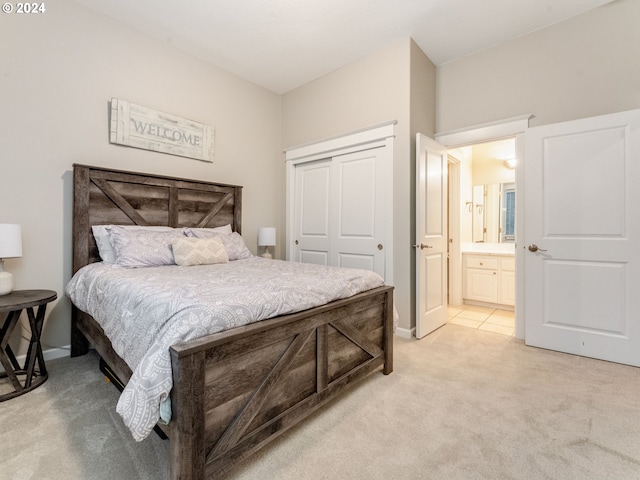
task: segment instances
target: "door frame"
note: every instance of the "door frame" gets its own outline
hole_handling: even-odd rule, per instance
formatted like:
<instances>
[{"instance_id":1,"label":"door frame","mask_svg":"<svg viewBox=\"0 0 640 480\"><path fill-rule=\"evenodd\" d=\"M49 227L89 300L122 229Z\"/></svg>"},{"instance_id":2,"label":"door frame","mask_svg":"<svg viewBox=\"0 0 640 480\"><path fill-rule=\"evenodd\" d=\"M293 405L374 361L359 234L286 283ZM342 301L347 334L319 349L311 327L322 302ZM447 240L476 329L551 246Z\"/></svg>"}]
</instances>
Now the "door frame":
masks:
<instances>
[{"instance_id":1,"label":"door frame","mask_svg":"<svg viewBox=\"0 0 640 480\"><path fill-rule=\"evenodd\" d=\"M460 235L460 224L461 220L460 215L461 202L460 197L460 160L453 155L452 152L448 152L448 201L447 205L448 213L448 227L447 231L448 235L448 303L456 305L462 304L462 283L460 273L462 269L462 263ZM452 280L452 271L457 272Z\"/></svg>"},{"instance_id":2,"label":"door frame","mask_svg":"<svg viewBox=\"0 0 640 480\"><path fill-rule=\"evenodd\" d=\"M434 138L438 143L449 149L476 144L508 137L516 137L516 158L521 162L525 163L524 135L529 126L529 120L533 117L532 113L447 132L437 133ZM525 333L524 311L525 301L525 278L524 257L519 251L520 239L524 239L524 207L526 196L526 192L524 188L524 169L516 167L516 189L517 193L516 220L516 246L515 250L516 272L516 299L514 308L515 314L515 336L520 339L524 339ZM450 247L452 252L461 258L455 258L451 265L461 265L462 261L461 256L460 235L451 238ZM462 269L450 269L450 282L457 282L462 285ZM449 173L457 176L459 181L459 169L455 169Z\"/></svg>"}]
</instances>

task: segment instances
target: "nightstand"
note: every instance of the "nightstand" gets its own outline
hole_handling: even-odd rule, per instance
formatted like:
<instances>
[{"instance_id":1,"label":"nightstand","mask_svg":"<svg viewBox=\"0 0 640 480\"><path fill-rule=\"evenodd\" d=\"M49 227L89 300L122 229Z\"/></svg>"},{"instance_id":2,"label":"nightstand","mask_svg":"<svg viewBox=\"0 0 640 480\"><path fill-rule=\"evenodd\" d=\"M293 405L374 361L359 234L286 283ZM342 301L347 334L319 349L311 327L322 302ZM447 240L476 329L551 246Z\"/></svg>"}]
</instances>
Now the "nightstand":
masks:
<instances>
[{"instance_id":1,"label":"nightstand","mask_svg":"<svg viewBox=\"0 0 640 480\"><path fill-rule=\"evenodd\" d=\"M5 295L0 296L0 313L8 313L3 324L0 328L0 362L5 371L0 374L0 379L5 378L9 379L14 391L0 395L0 402L7 400L31 391L45 382L48 377L44 361L40 340L47 304L58 298L56 292L49 290L18 290ZM20 366L9 344L11 334L18 323L18 320L23 309L26 309L31 331L31 337L23 368ZM24 382L19 381L18 376L24 376ZM36 361L39 366L36 370ZM37 312L33 313L36 306Z\"/></svg>"}]
</instances>

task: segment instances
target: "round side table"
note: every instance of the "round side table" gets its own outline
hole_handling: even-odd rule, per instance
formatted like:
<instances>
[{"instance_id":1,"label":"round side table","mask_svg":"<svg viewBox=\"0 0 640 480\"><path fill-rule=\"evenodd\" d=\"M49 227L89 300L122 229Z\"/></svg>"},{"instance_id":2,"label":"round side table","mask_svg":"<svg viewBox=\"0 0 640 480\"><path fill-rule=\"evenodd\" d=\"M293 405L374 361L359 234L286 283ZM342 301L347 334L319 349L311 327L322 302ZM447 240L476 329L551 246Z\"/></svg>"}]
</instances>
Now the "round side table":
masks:
<instances>
[{"instance_id":1,"label":"round side table","mask_svg":"<svg viewBox=\"0 0 640 480\"><path fill-rule=\"evenodd\" d=\"M40 340L47 304L58 298L56 292L49 290L18 290L5 295L0 296L0 313L8 313L0 329L0 362L5 371L0 374L0 379L8 378L14 390L11 392L0 395L0 402L7 400L31 391L45 382L48 377L43 356ZM23 367L19 364L9 344L11 334L18 323L18 320L23 309L26 309L31 331L31 338ZM19 380L18 375L25 376L23 383ZM33 313L36 306L37 312Z\"/></svg>"}]
</instances>

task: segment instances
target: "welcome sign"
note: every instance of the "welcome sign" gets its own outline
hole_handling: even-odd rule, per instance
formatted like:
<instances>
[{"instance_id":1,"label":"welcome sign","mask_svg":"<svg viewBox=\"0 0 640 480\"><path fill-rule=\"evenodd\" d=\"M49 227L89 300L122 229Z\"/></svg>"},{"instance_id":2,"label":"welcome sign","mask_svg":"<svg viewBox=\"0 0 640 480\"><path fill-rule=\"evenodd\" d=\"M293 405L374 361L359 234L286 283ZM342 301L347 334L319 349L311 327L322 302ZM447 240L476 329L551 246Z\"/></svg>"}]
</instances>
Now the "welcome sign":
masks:
<instances>
[{"instance_id":1,"label":"welcome sign","mask_svg":"<svg viewBox=\"0 0 640 480\"><path fill-rule=\"evenodd\" d=\"M111 98L110 143L117 144L191 158L213 163L214 145L214 131L213 127L169 114L156 111L149 108L133 104L116 98Z\"/></svg>"}]
</instances>

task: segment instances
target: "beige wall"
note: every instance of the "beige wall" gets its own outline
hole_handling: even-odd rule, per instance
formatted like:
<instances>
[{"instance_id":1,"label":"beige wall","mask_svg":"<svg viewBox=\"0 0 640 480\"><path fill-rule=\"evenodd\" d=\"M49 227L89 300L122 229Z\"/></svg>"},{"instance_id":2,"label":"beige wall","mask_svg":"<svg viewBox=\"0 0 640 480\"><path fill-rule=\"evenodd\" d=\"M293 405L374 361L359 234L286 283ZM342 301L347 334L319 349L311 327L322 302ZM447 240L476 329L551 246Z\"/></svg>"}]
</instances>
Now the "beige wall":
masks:
<instances>
[{"instance_id":1,"label":"beige wall","mask_svg":"<svg viewBox=\"0 0 640 480\"><path fill-rule=\"evenodd\" d=\"M640 0L618 0L609 4L569 20L484 51L438 67L437 72L437 129L440 133L530 113L536 116L529 123L534 126L632 109L640 107L640 27Z\"/></svg>"},{"instance_id":2,"label":"beige wall","mask_svg":"<svg viewBox=\"0 0 640 480\"><path fill-rule=\"evenodd\" d=\"M44 15L0 15L0 180L0 223L21 223L23 230L23 258L5 260L6 269L14 273L17 289L53 289L60 298L50 307L44 333L44 349L69 345L70 306L63 289L71 274L71 220L72 196L71 169L74 162L243 185L243 235L250 249L255 253L258 227L269 224L281 227L284 175L281 159L280 96L180 52L165 43L136 32L73 1L57 0ZM108 101L115 97L215 126L215 155L214 164L108 144Z\"/></svg>"},{"instance_id":3,"label":"beige wall","mask_svg":"<svg viewBox=\"0 0 640 480\"><path fill-rule=\"evenodd\" d=\"M397 128L404 139L408 138L409 129L409 68L411 40L406 39L353 64L346 66L283 95L282 102L282 117L283 147L290 147L344 134L354 130L392 120L398 120ZM408 146L404 144L399 152L406 157Z\"/></svg>"},{"instance_id":4,"label":"beige wall","mask_svg":"<svg viewBox=\"0 0 640 480\"><path fill-rule=\"evenodd\" d=\"M396 119L394 149L394 203L393 207L394 219L393 233L394 249L394 280L396 305L400 316L399 327L407 329L414 325L414 298L413 294L414 256L410 246L414 240L413 219L413 199L415 163L415 131L423 127L431 135L435 124L433 105L435 101L435 68L410 39L405 39L360 61L342 68L283 95L282 112L283 147L290 147L344 134L369 126Z\"/></svg>"},{"instance_id":5,"label":"beige wall","mask_svg":"<svg viewBox=\"0 0 640 480\"><path fill-rule=\"evenodd\" d=\"M70 307L62 291L71 274L71 166L74 162L232 183L244 184L244 237L255 253L257 228L266 224L278 226L277 256L282 256L284 235L284 148L323 139L391 120L397 120L394 159L394 280L401 329L414 327L414 232L415 132L432 135L532 112L532 126L640 107L640 65L638 61L640 1L620 0L573 19L436 68L409 38L342 68L282 96L277 95L172 48L170 44L150 38L70 0L60 0L42 16L0 15L0 99L1 103L0 222L22 223L24 235L24 258L6 260L6 268L15 274L17 288L51 288L61 296L50 310L44 337L45 348L68 345ZM112 96L212 125L216 128L215 164L111 145L107 133L107 107Z\"/></svg>"}]
</instances>

